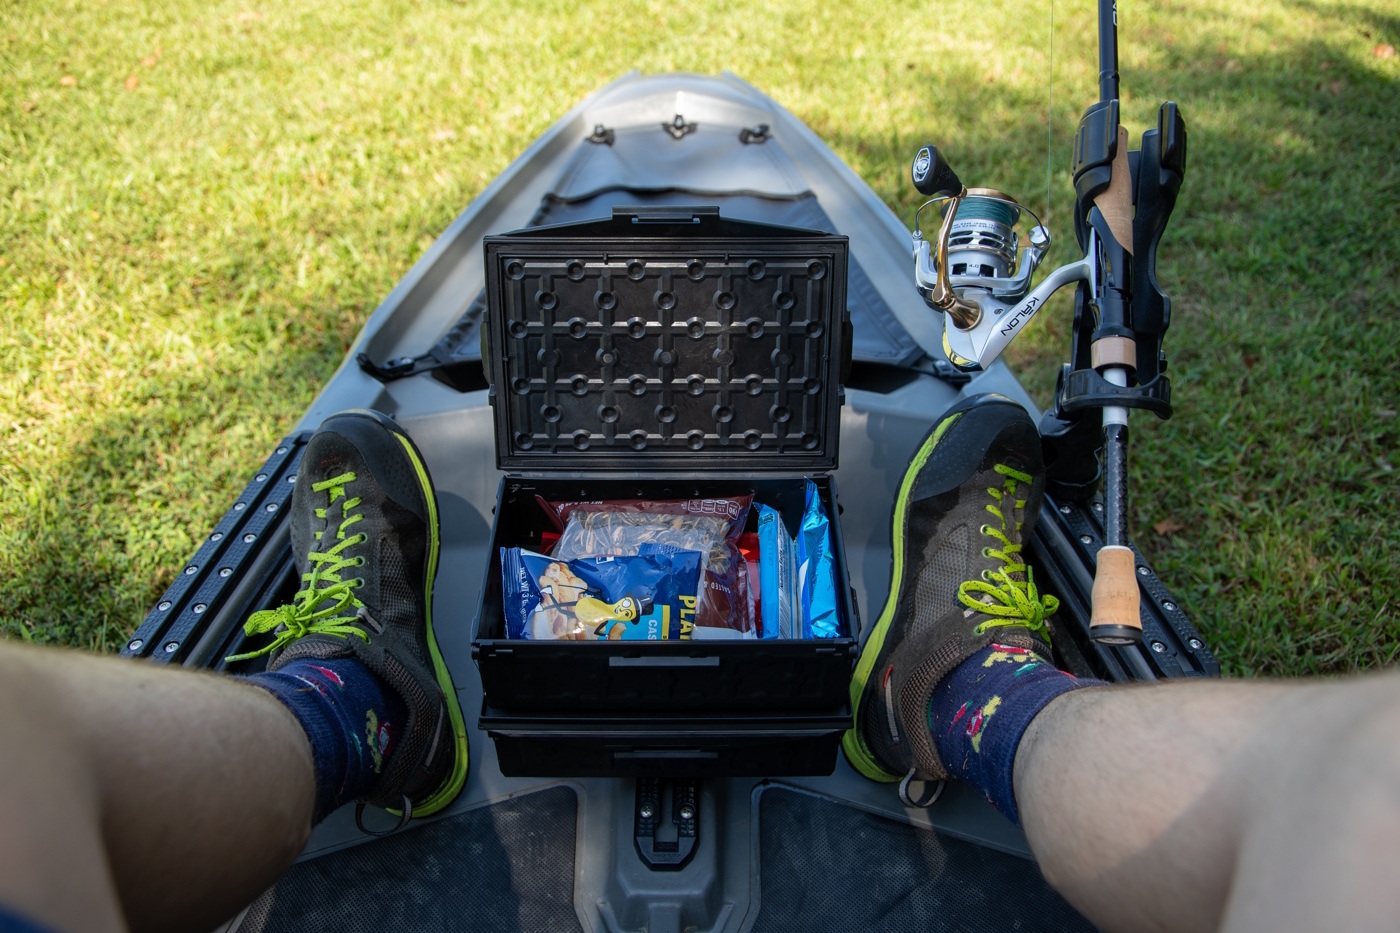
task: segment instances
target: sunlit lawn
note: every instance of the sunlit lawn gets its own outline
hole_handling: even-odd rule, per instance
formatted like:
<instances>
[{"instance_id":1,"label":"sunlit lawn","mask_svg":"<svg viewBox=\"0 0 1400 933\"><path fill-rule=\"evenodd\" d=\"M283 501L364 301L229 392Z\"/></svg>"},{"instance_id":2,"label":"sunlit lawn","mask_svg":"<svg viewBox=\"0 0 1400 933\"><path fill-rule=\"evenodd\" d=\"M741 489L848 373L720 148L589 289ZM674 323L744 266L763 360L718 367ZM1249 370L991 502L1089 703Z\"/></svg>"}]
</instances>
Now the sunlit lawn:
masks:
<instances>
[{"instance_id":1,"label":"sunlit lawn","mask_svg":"<svg viewBox=\"0 0 1400 933\"><path fill-rule=\"evenodd\" d=\"M1042 203L1046 193L1046 98L1050 74L1047 2L836 3L436 2L59 3L30 1L0 11L0 630L12 637L109 649L119 645L277 438L294 424L372 309L455 214L549 124L589 92L629 70L731 70L766 90L820 133L907 220L916 204L905 180L906 157L926 139L945 146L961 176ZM1188 185L1162 253L1161 277L1176 309L1168 344L1178 415L1166 424L1137 423L1133 454L1133 532L1233 673L1334 672L1392 662L1400 651L1396 459L1400 394L1400 168L1400 57L1400 14L1392 2L1122 3L1125 120L1135 136L1154 122L1159 100L1176 98L1191 124ZM1051 212L1058 262L1070 259L1068 150L1079 111L1096 96L1092 4L1056 4ZM1045 402L1066 346L1068 305L1059 303L1011 351L1030 388Z\"/></svg>"}]
</instances>

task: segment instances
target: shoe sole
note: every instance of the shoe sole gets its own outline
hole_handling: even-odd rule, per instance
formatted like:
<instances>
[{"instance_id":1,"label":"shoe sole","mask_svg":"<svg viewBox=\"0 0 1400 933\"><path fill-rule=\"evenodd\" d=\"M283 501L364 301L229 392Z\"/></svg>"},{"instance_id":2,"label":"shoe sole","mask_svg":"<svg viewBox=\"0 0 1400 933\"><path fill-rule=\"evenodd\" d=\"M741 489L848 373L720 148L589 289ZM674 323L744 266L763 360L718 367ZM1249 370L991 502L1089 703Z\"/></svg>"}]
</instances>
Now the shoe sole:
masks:
<instances>
[{"instance_id":1,"label":"shoe sole","mask_svg":"<svg viewBox=\"0 0 1400 933\"><path fill-rule=\"evenodd\" d=\"M435 676L449 711L457 753L452 771L446 780L432 795L413 807L412 817L426 817L446 807L461 793L469 771L469 748L464 720L454 683L437 644L433 623L432 600L440 546L438 515L434 488L420 453L413 442L393 420L378 412L363 410L353 413L370 417L391 433L400 443L412 463L427 507L430 542L424 585L427 642Z\"/></svg>"},{"instance_id":2,"label":"shoe sole","mask_svg":"<svg viewBox=\"0 0 1400 933\"><path fill-rule=\"evenodd\" d=\"M858 733L861 711L861 700L898 610L905 572L905 528L910 497L919 475L942 440L967 411L989 400L986 395L977 395L957 403L952 411L946 413L913 457L905 473L893 508L891 537L892 551L892 569L891 584L883 610L862 649L850 686L850 697L853 714L853 726L842 737L842 748L850 764L865 777L885 783L892 783L902 780L904 775L891 774L878 763L861 740Z\"/></svg>"}]
</instances>

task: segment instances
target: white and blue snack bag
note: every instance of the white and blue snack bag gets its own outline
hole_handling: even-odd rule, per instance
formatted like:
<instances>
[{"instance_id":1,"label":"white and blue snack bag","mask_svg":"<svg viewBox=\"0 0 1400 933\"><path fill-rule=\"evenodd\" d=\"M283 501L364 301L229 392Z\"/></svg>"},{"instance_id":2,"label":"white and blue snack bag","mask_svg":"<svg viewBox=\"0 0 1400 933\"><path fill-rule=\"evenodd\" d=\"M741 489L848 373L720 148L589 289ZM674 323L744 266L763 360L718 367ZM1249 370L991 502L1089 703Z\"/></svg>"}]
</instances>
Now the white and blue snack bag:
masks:
<instances>
[{"instance_id":1,"label":"white and blue snack bag","mask_svg":"<svg viewBox=\"0 0 1400 933\"><path fill-rule=\"evenodd\" d=\"M501 548L502 598L508 638L543 640L688 640L695 626L701 553L662 545L643 545L636 556L580 558L562 561L519 548Z\"/></svg>"},{"instance_id":2,"label":"white and blue snack bag","mask_svg":"<svg viewBox=\"0 0 1400 933\"><path fill-rule=\"evenodd\" d=\"M795 587L795 570L793 542L789 537L780 512L770 507L759 504L758 528L760 551L760 595L761 637L765 639L801 637L801 622L798 607L794 605Z\"/></svg>"}]
</instances>

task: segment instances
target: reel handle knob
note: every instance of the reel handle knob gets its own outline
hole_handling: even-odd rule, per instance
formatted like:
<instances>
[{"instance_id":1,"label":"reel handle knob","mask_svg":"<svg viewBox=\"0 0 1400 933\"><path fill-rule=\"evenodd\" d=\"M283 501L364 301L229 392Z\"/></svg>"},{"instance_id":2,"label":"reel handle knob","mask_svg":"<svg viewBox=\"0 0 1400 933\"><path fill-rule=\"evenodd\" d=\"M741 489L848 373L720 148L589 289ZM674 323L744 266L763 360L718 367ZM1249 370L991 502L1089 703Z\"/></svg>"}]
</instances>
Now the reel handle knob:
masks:
<instances>
[{"instance_id":1,"label":"reel handle knob","mask_svg":"<svg viewBox=\"0 0 1400 933\"><path fill-rule=\"evenodd\" d=\"M916 154L911 167L911 178L916 189L928 198L940 195L957 195L963 188L962 183L935 146L928 145L921 148Z\"/></svg>"}]
</instances>

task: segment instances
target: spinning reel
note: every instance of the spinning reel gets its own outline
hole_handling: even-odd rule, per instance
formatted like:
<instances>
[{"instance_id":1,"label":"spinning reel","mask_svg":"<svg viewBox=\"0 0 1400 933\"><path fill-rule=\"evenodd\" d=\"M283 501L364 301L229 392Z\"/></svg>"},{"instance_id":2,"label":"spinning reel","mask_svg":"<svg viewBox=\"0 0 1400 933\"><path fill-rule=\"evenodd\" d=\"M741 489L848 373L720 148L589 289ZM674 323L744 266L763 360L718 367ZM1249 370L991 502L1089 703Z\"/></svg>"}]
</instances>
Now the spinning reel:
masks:
<instances>
[{"instance_id":1,"label":"spinning reel","mask_svg":"<svg viewBox=\"0 0 1400 933\"><path fill-rule=\"evenodd\" d=\"M913 240L916 286L930 307L945 313L944 350L953 364L967 370L983 369L997 358L1022 326L1055 290L1044 283L1028 298L1032 276L1051 244L1050 233L1032 211L996 189L965 187L934 146L926 146L917 153L911 173L916 189L930 198L916 213ZM944 220L934 242L925 239L919 222L924 209L942 203ZM1029 243L1016 263L1019 238L1013 229L1024 211L1037 221L1028 235Z\"/></svg>"},{"instance_id":2,"label":"spinning reel","mask_svg":"<svg viewBox=\"0 0 1400 933\"><path fill-rule=\"evenodd\" d=\"M968 372L987 368L1057 290L1074 282L1076 290L1070 360L1059 375L1054 406L1040 421L1051 493L1084 501L1101 485L1105 544L1096 554L1091 635L1104 644L1134 644L1142 635L1134 556L1126 532L1126 457L1129 410L1145 408L1165 420L1172 412L1162 341L1170 321L1170 299L1158 288L1155 263L1158 245L1173 209L1186 169L1186 126L1174 102L1160 106L1157 127L1143 134L1140 150L1128 151L1128 132L1120 126L1116 3L1099 0L1100 101L1090 106L1080 121L1074 146L1075 230L1084 258L1053 270L1032 290L1030 280L1052 241L1039 216L993 188L966 188L934 145L918 150L910 173L916 189L930 199L916 212L913 246L916 286L930 308L944 315L943 348L951 364ZM923 210L941 203L944 217L935 241L926 240L918 222ZM1024 212L1036 219L1018 263L1015 227Z\"/></svg>"}]
</instances>

